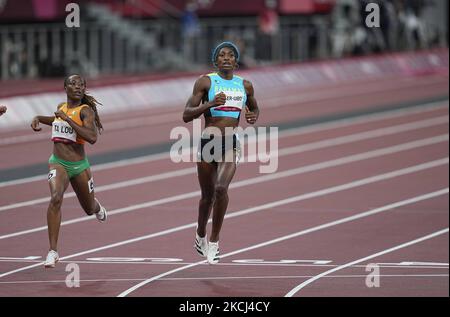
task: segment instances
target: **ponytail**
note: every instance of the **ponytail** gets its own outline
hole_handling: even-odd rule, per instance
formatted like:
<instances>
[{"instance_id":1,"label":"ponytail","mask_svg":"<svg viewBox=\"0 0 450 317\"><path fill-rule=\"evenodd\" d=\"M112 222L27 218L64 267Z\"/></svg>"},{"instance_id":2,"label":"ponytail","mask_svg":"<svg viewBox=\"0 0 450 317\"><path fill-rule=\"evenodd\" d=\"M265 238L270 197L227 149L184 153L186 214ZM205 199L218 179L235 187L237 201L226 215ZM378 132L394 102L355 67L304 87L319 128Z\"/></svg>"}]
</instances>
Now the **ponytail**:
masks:
<instances>
[{"instance_id":1,"label":"ponytail","mask_svg":"<svg viewBox=\"0 0 450 317\"><path fill-rule=\"evenodd\" d=\"M87 105L94 111L95 115L95 122L97 127L100 134L103 129L97 109L97 105L101 105L101 103L96 100L93 96L86 94L85 93L81 101L82 104L86 104Z\"/></svg>"}]
</instances>

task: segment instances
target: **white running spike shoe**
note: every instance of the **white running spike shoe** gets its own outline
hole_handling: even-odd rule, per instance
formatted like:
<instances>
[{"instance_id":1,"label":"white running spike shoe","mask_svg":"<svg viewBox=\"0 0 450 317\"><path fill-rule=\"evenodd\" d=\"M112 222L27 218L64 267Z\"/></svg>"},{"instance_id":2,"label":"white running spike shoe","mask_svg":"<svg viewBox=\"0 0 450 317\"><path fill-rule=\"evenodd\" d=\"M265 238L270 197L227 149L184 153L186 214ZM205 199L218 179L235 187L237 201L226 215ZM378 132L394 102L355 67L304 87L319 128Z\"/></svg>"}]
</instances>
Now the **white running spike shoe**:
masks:
<instances>
[{"instance_id":1,"label":"white running spike shoe","mask_svg":"<svg viewBox=\"0 0 450 317\"><path fill-rule=\"evenodd\" d=\"M208 249L208 244L206 234L203 238L198 235L197 231L196 230L196 234L194 247L197 252L203 257L207 257Z\"/></svg>"},{"instance_id":2,"label":"white running spike shoe","mask_svg":"<svg viewBox=\"0 0 450 317\"><path fill-rule=\"evenodd\" d=\"M219 255L219 243L218 241L216 242L209 242L208 248L207 259L208 263L211 264L216 264L218 263L220 258Z\"/></svg>"},{"instance_id":3,"label":"white running spike shoe","mask_svg":"<svg viewBox=\"0 0 450 317\"><path fill-rule=\"evenodd\" d=\"M50 250L47 255L46 260L44 264L44 267L47 268L54 268L56 263L59 261L59 256L57 252L53 250Z\"/></svg>"},{"instance_id":4,"label":"white running spike shoe","mask_svg":"<svg viewBox=\"0 0 450 317\"><path fill-rule=\"evenodd\" d=\"M95 201L99 204L100 208L100 210L96 213L95 214L96 217L99 222L105 222L107 219L107 212L105 208L98 202L97 198L95 198Z\"/></svg>"}]
</instances>

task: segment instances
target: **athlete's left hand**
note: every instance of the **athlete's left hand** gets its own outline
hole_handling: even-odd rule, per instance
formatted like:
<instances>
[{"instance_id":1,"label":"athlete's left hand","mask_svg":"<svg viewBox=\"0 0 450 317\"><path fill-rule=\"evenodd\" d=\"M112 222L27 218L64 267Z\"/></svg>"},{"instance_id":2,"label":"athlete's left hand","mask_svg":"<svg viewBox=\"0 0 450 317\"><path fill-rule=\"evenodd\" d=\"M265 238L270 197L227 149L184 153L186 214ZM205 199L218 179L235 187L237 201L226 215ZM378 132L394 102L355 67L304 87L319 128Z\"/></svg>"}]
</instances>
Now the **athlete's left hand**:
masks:
<instances>
[{"instance_id":1,"label":"athlete's left hand","mask_svg":"<svg viewBox=\"0 0 450 317\"><path fill-rule=\"evenodd\" d=\"M65 121L69 118L68 117L63 111L59 110L54 113L56 118L58 118L64 121Z\"/></svg>"},{"instance_id":2,"label":"athlete's left hand","mask_svg":"<svg viewBox=\"0 0 450 317\"><path fill-rule=\"evenodd\" d=\"M257 115L256 113L249 110L248 107L245 107L245 116L247 123L252 124L254 124L255 123L257 119Z\"/></svg>"}]
</instances>

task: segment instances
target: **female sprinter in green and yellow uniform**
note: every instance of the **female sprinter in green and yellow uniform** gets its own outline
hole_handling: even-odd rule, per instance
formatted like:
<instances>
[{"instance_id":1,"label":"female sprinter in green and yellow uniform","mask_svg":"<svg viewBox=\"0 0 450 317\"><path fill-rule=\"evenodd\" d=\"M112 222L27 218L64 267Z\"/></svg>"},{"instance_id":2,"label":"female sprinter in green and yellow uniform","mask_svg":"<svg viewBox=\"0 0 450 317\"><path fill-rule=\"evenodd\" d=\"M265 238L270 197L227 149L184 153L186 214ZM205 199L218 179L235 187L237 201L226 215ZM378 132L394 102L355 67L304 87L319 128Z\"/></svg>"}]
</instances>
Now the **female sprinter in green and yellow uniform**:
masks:
<instances>
[{"instance_id":1,"label":"female sprinter in green and yellow uniform","mask_svg":"<svg viewBox=\"0 0 450 317\"><path fill-rule=\"evenodd\" d=\"M96 107L98 103L92 96L86 94L86 82L80 75L71 75L65 79L64 86L67 96L67 102L60 104L53 116L37 116L33 118L31 126L34 131L40 131L39 123L52 126L52 139L54 143L53 152L49 160L49 171L48 178L51 194L51 198L47 212L47 218L50 248L45 263L46 268L53 268L59 259L57 251L57 244L61 220L61 208L64 194L70 182L84 211L89 215L95 214L99 222L103 222L108 218L105 208L101 206L95 197L93 180L90 169L90 165L85 154L84 145L86 141L93 145L96 141L98 133L102 128Z\"/></svg>"}]
</instances>

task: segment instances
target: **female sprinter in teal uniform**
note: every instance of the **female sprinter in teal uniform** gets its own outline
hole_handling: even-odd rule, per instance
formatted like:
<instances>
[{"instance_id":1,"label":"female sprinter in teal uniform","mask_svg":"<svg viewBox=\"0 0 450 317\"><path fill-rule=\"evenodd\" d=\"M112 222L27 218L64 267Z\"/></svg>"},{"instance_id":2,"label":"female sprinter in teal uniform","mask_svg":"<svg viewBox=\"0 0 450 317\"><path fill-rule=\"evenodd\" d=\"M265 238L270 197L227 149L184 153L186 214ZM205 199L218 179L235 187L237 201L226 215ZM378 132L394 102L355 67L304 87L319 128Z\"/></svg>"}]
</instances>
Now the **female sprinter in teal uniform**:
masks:
<instances>
[{"instance_id":1,"label":"female sprinter in teal uniform","mask_svg":"<svg viewBox=\"0 0 450 317\"><path fill-rule=\"evenodd\" d=\"M31 126L34 131L40 131L39 123L52 126L53 153L49 160L49 171L48 178L51 194L51 198L47 213L47 218L50 248L44 266L52 269L60 258L57 252L57 244L61 220L61 207L64 194L70 182L84 211L89 215L95 214L100 223L107 219L106 209L100 205L94 195L94 186L89 163L85 154L84 145L85 141L94 144L97 139L97 132L101 132L102 126L96 109L97 101L91 96L86 94L86 82L80 75L72 75L65 79L64 86L67 96L67 102L62 103L58 106L54 116L37 116L33 118Z\"/></svg>"},{"instance_id":2,"label":"female sprinter in teal uniform","mask_svg":"<svg viewBox=\"0 0 450 317\"><path fill-rule=\"evenodd\" d=\"M199 162L197 162L198 176L201 189L201 197L199 205L198 221L194 246L199 253L207 258L208 263L215 264L219 262L219 236L229 200L227 190L236 170L236 166L239 159L239 144L236 135L233 130L238 127L241 112L245 107L245 118L248 123L254 124L258 117L259 111L251 82L234 75L234 70L238 67L239 50L232 42L225 42L218 45L213 52L212 61L218 71L201 77L195 82L193 93L188 100L183 115L184 122L189 122L203 114L205 118L205 127L203 131L199 151ZM209 243L206 234L206 227L213 208L212 227Z\"/></svg>"}]
</instances>

